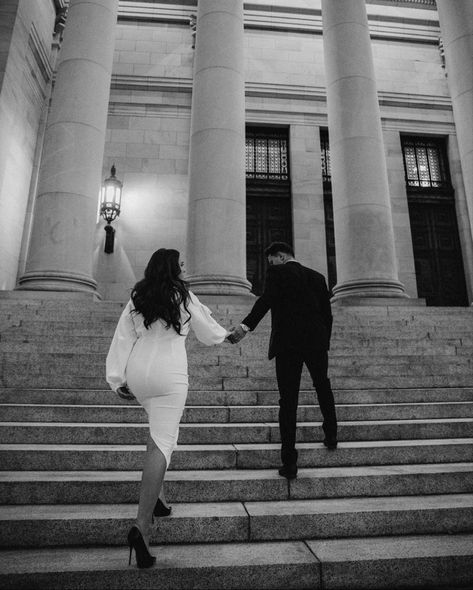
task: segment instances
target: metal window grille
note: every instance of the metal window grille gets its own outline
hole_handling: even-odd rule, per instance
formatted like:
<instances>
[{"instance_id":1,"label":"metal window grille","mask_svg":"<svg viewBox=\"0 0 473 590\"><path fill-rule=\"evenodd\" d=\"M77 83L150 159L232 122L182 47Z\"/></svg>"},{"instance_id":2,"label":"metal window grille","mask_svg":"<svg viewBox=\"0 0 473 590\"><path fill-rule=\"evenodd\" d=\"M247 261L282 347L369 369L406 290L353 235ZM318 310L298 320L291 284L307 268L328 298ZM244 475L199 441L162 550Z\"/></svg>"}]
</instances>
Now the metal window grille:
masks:
<instances>
[{"instance_id":1,"label":"metal window grille","mask_svg":"<svg viewBox=\"0 0 473 590\"><path fill-rule=\"evenodd\" d=\"M372 4L396 5L409 7L411 6L414 8L423 7L432 9L436 8L435 0L367 0L367 3Z\"/></svg>"},{"instance_id":2,"label":"metal window grille","mask_svg":"<svg viewBox=\"0 0 473 590\"><path fill-rule=\"evenodd\" d=\"M272 130L263 128L265 129L247 129L246 134L246 178L260 180L285 181L289 181L288 148L288 140L287 133Z\"/></svg>"},{"instance_id":3,"label":"metal window grille","mask_svg":"<svg viewBox=\"0 0 473 590\"><path fill-rule=\"evenodd\" d=\"M322 128L320 131L321 159L322 169L322 174L323 182L331 182L331 167L330 154L329 143L328 130Z\"/></svg>"},{"instance_id":4,"label":"metal window grille","mask_svg":"<svg viewBox=\"0 0 473 590\"><path fill-rule=\"evenodd\" d=\"M402 144L406 182L407 188L426 189L444 189L450 187L450 183L447 170L445 152L443 142L434 139L416 138L403 138Z\"/></svg>"}]
</instances>

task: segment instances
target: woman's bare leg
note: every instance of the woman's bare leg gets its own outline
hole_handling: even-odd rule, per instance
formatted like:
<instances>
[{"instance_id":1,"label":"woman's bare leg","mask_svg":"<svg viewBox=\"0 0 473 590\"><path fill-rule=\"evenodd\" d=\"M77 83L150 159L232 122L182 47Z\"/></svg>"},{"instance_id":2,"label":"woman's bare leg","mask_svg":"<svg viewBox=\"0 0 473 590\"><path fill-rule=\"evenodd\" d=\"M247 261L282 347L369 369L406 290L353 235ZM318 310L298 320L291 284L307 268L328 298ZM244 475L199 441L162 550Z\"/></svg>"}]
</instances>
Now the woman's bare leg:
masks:
<instances>
[{"instance_id":1,"label":"woman's bare leg","mask_svg":"<svg viewBox=\"0 0 473 590\"><path fill-rule=\"evenodd\" d=\"M161 451L150 436L148 441L143 470L140 493L137 519L136 523L142 534L147 545L149 545L149 535L153 512L158 496L162 490L164 478L167 466L165 457Z\"/></svg>"}]
</instances>

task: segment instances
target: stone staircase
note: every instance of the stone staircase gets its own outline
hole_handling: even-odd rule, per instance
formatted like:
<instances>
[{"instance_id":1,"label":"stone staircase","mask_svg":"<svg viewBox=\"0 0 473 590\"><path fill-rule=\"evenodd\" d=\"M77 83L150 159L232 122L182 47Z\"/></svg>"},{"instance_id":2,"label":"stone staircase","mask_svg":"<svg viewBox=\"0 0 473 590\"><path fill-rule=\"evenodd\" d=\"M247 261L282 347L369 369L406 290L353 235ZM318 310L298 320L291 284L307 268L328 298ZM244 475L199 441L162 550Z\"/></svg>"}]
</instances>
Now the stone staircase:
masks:
<instances>
[{"instance_id":1,"label":"stone staircase","mask_svg":"<svg viewBox=\"0 0 473 590\"><path fill-rule=\"evenodd\" d=\"M148 427L143 409L120 400L104 382L104 359L122 306L116 303L40 298L12 292L0 298L0 545L0 588L158 588L162 589L279 588L473 588L473 308L336 307L330 370L336 397L339 423L339 448L332 452L322 446L321 416L306 373L303 377L298 430L300 475L291 483L277 475L279 460L278 402L273 364L266 359L269 319L239 344L206 348L191 336L188 341L191 387L176 450L167 476L166 491L174 510L171 517L159 519L153 542L158 566L147 571L128 566L127 531L134 518ZM215 318L227 326L241 320L249 305L212 301Z\"/></svg>"}]
</instances>

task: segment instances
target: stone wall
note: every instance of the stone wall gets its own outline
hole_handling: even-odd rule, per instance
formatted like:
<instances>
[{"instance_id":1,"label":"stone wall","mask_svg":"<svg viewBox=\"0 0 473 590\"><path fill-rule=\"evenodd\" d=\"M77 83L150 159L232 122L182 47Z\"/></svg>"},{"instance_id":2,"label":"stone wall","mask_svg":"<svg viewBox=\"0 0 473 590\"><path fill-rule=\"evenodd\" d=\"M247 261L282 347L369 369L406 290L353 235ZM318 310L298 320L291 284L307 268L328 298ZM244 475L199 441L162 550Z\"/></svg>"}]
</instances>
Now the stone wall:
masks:
<instances>
[{"instance_id":1,"label":"stone wall","mask_svg":"<svg viewBox=\"0 0 473 590\"><path fill-rule=\"evenodd\" d=\"M120 293L120 282L124 293L134 277L140 279L151 254L160 247L176 248L184 253L186 249L188 186L187 174L189 146L192 66L193 55L190 27L160 23L155 26L121 24L117 25L117 36L103 171L104 178L109 175L111 165L115 162L118 178L123 181L122 214L115 223L117 247L123 249L122 256L134 273L124 272L115 278L114 293ZM97 255L102 264L109 264L103 251L104 221L100 220L97 225ZM106 299L110 290L102 276L97 275L100 291Z\"/></svg>"}]
</instances>

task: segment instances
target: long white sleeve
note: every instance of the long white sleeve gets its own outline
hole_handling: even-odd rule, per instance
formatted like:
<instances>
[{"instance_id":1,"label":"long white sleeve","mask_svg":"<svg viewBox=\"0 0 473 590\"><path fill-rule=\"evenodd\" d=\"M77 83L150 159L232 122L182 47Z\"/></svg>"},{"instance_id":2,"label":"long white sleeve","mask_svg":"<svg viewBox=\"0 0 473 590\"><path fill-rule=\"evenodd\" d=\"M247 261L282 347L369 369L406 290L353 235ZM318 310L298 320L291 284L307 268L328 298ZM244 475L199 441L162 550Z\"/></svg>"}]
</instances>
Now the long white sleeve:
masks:
<instances>
[{"instance_id":1,"label":"long white sleeve","mask_svg":"<svg viewBox=\"0 0 473 590\"><path fill-rule=\"evenodd\" d=\"M106 379L111 388L115 391L126 383L126 368L128 360L138 337L130 312L134 308L130 300L125 307L118 322L106 360Z\"/></svg>"},{"instance_id":2,"label":"long white sleeve","mask_svg":"<svg viewBox=\"0 0 473 590\"><path fill-rule=\"evenodd\" d=\"M190 296L190 302L188 308L191 315L190 324L191 322L191 327L199 341L206 345L212 345L219 344L223 342L228 333L226 329L216 322L216 320L212 317L210 309L201 303L197 297L191 291Z\"/></svg>"}]
</instances>

